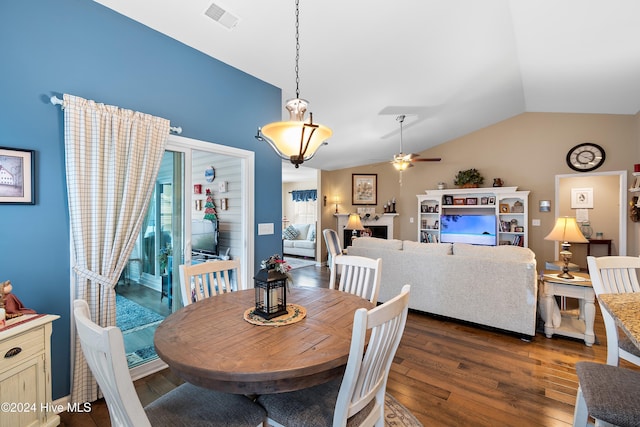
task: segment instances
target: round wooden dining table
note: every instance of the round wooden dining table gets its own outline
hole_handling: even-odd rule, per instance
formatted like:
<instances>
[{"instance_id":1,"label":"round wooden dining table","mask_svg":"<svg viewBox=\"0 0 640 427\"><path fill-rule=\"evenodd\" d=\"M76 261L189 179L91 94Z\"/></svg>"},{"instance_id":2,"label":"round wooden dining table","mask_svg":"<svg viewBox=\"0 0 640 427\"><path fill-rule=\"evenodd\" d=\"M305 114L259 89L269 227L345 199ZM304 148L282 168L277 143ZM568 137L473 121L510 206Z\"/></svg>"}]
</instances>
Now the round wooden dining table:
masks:
<instances>
[{"instance_id":1,"label":"round wooden dining table","mask_svg":"<svg viewBox=\"0 0 640 427\"><path fill-rule=\"evenodd\" d=\"M331 289L293 286L287 294L287 302L299 305L306 309L306 317L299 322L280 326L255 325L244 320L244 312L255 305L254 289L243 290L210 297L183 308L167 317L157 328L154 338L155 349L160 358L179 376L189 383L220 391L242 394L266 394L297 390L323 383L343 374L349 353L354 314L358 308L370 309L375 306L367 300L355 295Z\"/></svg>"}]
</instances>

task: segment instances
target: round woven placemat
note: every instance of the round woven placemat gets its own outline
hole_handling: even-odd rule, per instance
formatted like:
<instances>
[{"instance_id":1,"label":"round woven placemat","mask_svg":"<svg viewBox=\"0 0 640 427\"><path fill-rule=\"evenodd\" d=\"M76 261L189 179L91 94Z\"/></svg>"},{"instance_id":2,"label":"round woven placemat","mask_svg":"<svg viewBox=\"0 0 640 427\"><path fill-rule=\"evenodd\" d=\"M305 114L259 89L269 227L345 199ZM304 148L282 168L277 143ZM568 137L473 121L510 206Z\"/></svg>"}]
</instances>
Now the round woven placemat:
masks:
<instances>
[{"instance_id":1,"label":"round woven placemat","mask_svg":"<svg viewBox=\"0 0 640 427\"><path fill-rule=\"evenodd\" d=\"M251 324L265 326L278 326L292 324L302 320L306 315L306 311L304 307L294 304L287 304L287 314L282 315L269 320L265 319L254 313L256 307L251 307L244 312L244 319Z\"/></svg>"}]
</instances>

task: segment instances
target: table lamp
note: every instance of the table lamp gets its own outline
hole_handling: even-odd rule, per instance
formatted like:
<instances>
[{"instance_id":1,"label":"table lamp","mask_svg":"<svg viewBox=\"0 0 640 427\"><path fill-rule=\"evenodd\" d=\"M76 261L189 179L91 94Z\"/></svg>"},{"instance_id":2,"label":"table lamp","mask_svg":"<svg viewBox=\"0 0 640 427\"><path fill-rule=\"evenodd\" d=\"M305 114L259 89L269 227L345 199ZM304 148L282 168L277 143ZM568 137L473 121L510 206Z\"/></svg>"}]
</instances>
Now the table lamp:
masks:
<instances>
[{"instance_id":1,"label":"table lamp","mask_svg":"<svg viewBox=\"0 0 640 427\"><path fill-rule=\"evenodd\" d=\"M564 264L562 269L562 273L558 274L558 278L568 279L572 279L575 277L569 273L569 263L573 254L569 250L571 245L569 243L588 243L588 241L581 232L574 217L562 217L556 219L555 225L551 232L543 239L547 240L560 241L562 249L560 252L560 257Z\"/></svg>"},{"instance_id":2,"label":"table lamp","mask_svg":"<svg viewBox=\"0 0 640 427\"><path fill-rule=\"evenodd\" d=\"M347 230L352 230L352 240L358 236L358 231L363 230L364 230L359 214L350 214L348 219L348 223L345 228Z\"/></svg>"}]
</instances>

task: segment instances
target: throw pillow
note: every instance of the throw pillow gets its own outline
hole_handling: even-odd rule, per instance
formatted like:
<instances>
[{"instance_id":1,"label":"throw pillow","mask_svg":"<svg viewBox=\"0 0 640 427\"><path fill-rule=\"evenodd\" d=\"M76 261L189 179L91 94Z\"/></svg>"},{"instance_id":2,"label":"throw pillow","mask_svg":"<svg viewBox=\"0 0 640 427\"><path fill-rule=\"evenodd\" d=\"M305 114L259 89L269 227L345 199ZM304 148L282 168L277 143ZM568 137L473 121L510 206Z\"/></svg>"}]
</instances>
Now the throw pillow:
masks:
<instances>
[{"instance_id":1,"label":"throw pillow","mask_svg":"<svg viewBox=\"0 0 640 427\"><path fill-rule=\"evenodd\" d=\"M297 229L291 225L289 225L283 232L283 238L287 240L293 240L297 237L299 233Z\"/></svg>"}]
</instances>

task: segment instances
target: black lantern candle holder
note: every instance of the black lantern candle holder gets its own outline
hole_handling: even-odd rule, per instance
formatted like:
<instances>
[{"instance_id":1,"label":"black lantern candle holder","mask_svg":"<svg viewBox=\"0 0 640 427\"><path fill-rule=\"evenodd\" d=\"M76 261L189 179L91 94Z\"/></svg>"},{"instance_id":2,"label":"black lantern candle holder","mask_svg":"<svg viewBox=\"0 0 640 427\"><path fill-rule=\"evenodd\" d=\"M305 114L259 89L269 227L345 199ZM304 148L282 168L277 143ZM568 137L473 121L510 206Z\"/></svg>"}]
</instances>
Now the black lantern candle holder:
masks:
<instances>
[{"instance_id":1,"label":"black lantern candle holder","mask_svg":"<svg viewBox=\"0 0 640 427\"><path fill-rule=\"evenodd\" d=\"M269 320L282 315L287 314L286 291L288 276L273 269L261 269L254 278L255 298L255 314L265 319Z\"/></svg>"}]
</instances>

